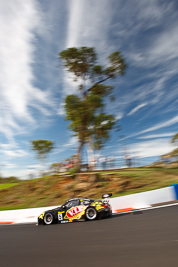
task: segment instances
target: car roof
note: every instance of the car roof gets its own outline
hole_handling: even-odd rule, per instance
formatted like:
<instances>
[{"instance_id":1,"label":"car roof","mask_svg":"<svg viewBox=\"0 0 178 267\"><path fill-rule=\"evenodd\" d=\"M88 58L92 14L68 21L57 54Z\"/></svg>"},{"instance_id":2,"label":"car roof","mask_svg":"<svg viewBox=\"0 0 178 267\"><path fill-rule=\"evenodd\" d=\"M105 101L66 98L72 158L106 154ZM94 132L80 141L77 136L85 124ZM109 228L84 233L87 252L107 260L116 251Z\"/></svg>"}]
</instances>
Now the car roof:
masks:
<instances>
[{"instance_id":1,"label":"car roof","mask_svg":"<svg viewBox=\"0 0 178 267\"><path fill-rule=\"evenodd\" d=\"M95 199L93 199L81 197L82 198L73 198L66 201L66 202L76 200L84 200L95 201Z\"/></svg>"}]
</instances>

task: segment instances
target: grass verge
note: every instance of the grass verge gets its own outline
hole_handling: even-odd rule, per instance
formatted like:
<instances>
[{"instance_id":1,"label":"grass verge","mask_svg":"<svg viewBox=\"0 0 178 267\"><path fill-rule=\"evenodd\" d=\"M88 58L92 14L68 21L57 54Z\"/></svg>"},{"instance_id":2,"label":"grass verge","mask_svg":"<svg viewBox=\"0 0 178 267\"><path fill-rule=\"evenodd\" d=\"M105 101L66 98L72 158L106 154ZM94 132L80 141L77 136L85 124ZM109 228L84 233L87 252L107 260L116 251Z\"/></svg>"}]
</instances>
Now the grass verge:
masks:
<instances>
[{"instance_id":1,"label":"grass verge","mask_svg":"<svg viewBox=\"0 0 178 267\"><path fill-rule=\"evenodd\" d=\"M101 198L102 193L112 192L114 197L147 191L162 188L172 184L178 183L178 168L165 168L141 167L139 168L112 170L108 170L100 172L91 172L98 177L93 181L88 181L89 173L82 176L86 179L82 181L75 180L72 175L61 174L59 175L48 176L36 179L24 181L20 181L19 183L0 183L0 210L18 209L51 206L60 205L69 198L78 197L82 197ZM82 187L78 186L83 183Z\"/></svg>"}]
</instances>

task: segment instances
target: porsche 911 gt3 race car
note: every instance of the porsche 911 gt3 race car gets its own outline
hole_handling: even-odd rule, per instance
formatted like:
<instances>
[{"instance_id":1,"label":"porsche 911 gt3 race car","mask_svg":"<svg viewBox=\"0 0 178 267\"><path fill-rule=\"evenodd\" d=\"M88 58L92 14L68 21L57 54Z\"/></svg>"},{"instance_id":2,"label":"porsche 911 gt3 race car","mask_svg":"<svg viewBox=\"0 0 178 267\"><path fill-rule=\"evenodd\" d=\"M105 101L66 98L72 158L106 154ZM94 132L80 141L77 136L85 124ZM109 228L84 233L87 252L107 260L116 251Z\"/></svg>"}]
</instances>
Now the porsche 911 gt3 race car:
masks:
<instances>
[{"instance_id":1,"label":"porsche 911 gt3 race car","mask_svg":"<svg viewBox=\"0 0 178 267\"><path fill-rule=\"evenodd\" d=\"M109 203L108 198L113 195L111 193L109 194L105 194L101 197L105 199L103 200L97 200L85 198L76 198L68 200L66 203L61 206L54 209L43 212L38 218L38 225L49 225L55 223L64 223L76 221L82 221L89 220L89 221L108 217L112 215L112 209Z\"/></svg>"}]
</instances>

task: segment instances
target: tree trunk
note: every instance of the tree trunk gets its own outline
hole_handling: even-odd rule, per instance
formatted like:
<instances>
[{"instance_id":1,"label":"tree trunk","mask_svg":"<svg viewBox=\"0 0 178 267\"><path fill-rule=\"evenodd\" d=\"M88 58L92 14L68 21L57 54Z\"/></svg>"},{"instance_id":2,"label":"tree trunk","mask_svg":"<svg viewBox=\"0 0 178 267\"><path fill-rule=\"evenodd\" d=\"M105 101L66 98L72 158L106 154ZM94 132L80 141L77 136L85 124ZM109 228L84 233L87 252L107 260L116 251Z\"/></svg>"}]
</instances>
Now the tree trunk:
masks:
<instances>
[{"instance_id":1,"label":"tree trunk","mask_svg":"<svg viewBox=\"0 0 178 267\"><path fill-rule=\"evenodd\" d=\"M94 151L91 137L88 142L88 147L87 151L88 157L88 165L90 170L92 171L93 170L95 166L93 165L95 165L94 162L95 162Z\"/></svg>"},{"instance_id":2,"label":"tree trunk","mask_svg":"<svg viewBox=\"0 0 178 267\"><path fill-rule=\"evenodd\" d=\"M84 144L83 142L80 142L77 154L77 160L76 164L77 172L80 172L81 166L81 154L82 148Z\"/></svg>"}]
</instances>

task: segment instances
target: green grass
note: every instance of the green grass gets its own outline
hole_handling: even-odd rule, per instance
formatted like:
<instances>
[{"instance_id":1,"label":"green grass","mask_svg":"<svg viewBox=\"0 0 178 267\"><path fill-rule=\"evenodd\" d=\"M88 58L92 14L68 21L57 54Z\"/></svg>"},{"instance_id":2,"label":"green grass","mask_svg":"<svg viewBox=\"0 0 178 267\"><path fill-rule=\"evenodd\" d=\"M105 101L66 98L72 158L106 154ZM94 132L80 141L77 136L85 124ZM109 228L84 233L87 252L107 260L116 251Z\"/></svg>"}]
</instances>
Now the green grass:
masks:
<instances>
[{"instance_id":1,"label":"green grass","mask_svg":"<svg viewBox=\"0 0 178 267\"><path fill-rule=\"evenodd\" d=\"M18 184L19 183L4 183L0 184L0 190L12 187Z\"/></svg>"}]
</instances>

